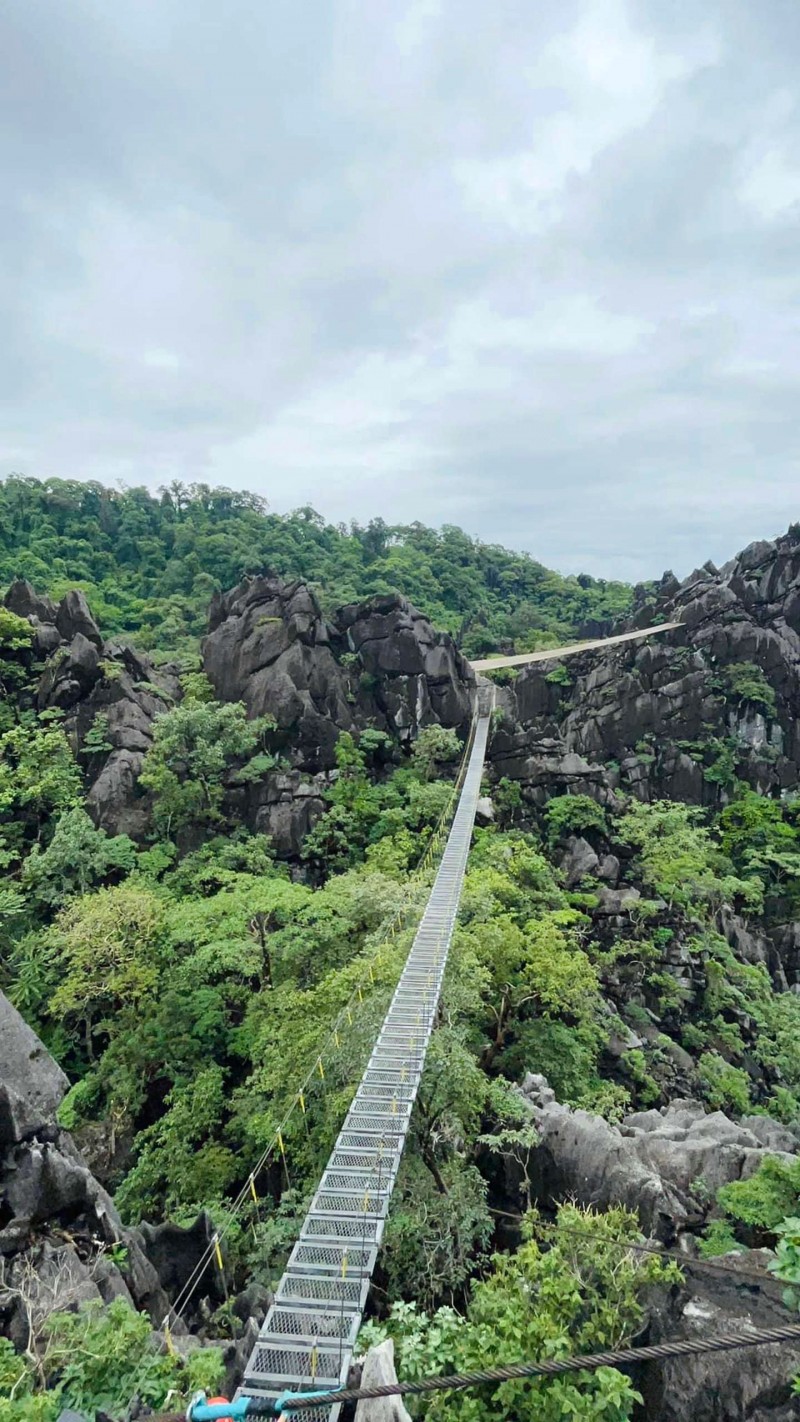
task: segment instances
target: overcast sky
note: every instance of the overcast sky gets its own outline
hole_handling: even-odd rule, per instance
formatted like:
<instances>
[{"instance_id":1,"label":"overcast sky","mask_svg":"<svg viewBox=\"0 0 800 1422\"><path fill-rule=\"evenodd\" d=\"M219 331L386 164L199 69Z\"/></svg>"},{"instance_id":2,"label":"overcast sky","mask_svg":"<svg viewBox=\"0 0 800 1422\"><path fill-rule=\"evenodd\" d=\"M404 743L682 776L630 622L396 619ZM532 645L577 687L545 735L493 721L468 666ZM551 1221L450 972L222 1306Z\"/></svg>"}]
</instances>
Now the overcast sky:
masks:
<instances>
[{"instance_id":1,"label":"overcast sky","mask_svg":"<svg viewBox=\"0 0 800 1422\"><path fill-rule=\"evenodd\" d=\"M279 512L309 502L331 519L450 522L568 570L635 579L725 558L756 537L775 535L800 514L800 88L800 4L791 0L209 0L5 0L0 9L0 306L0 471L157 485L178 477L258 490Z\"/></svg>"}]
</instances>

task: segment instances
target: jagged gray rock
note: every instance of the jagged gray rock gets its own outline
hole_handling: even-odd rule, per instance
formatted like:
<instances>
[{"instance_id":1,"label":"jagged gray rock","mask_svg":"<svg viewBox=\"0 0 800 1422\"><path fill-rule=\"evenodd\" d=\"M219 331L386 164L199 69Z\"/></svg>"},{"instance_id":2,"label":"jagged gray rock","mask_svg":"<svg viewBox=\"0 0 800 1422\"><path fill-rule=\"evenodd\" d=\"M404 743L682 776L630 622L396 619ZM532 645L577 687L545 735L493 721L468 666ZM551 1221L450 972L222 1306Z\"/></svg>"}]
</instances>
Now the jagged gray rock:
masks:
<instances>
[{"instance_id":1,"label":"jagged gray rock","mask_svg":"<svg viewBox=\"0 0 800 1422\"><path fill-rule=\"evenodd\" d=\"M800 1345L791 1343L669 1360L648 1365L635 1380L644 1398L645 1415L660 1422L774 1422L794 1422L799 1412L791 1397L791 1377L800 1371ZM781 1304L780 1289L768 1281L756 1294L747 1279L736 1280L736 1270L765 1269L766 1260L758 1250L741 1255L725 1257L732 1274L694 1275L686 1287L651 1306L648 1342L656 1343L677 1338L703 1338L718 1334L745 1332L748 1327L767 1328L795 1322L797 1317Z\"/></svg>"},{"instance_id":2,"label":"jagged gray rock","mask_svg":"<svg viewBox=\"0 0 800 1422\"><path fill-rule=\"evenodd\" d=\"M528 1102L540 1141L531 1156L530 1169L538 1198L553 1201L573 1197L583 1204L603 1208L621 1204L638 1213L644 1231L657 1238L670 1241L690 1226L697 1227L705 1217L708 1205L722 1185L752 1176L768 1153L794 1160L798 1140L782 1127L751 1129L752 1118L737 1125L719 1111L709 1113L696 1101L674 1101L662 1109L630 1114L617 1127L588 1112L559 1104L544 1078L528 1074L521 1087L523 1098ZM697 1198L698 1182L702 1182L702 1198Z\"/></svg>"},{"instance_id":3,"label":"jagged gray rock","mask_svg":"<svg viewBox=\"0 0 800 1422\"><path fill-rule=\"evenodd\" d=\"M600 866L600 858L587 840L580 836L571 836L567 843L566 851L561 862L561 867L567 888L572 888L578 885L586 876L597 876Z\"/></svg>"},{"instance_id":4,"label":"jagged gray rock","mask_svg":"<svg viewBox=\"0 0 800 1422\"><path fill-rule=\"evenodd\" d=\"M369 1349L364 1360L360 1383L360 1387L369 1388L392 1385L398 1381L394 1361L394 1345L391 1339L386 1338L383 1342ZM357 1403L355 1417L357 1422L413 1422L400 1397L394 1397L361 1400Z\"/></svg>"},{"instance_id":5,"label":"jagged gray rock","mask_svg":"<svg viewBox=\"0 0 800 1422\"><path fill-rule=\"evenodd\" d=\"M69 1084L65 1074L52 1058L37 1035L28 1025L4 994L0 991L0 1042L2 1046L2 1077L0 1081L0 1148L20 1142L52 1121Z\"/></svg>"}]
</instances>

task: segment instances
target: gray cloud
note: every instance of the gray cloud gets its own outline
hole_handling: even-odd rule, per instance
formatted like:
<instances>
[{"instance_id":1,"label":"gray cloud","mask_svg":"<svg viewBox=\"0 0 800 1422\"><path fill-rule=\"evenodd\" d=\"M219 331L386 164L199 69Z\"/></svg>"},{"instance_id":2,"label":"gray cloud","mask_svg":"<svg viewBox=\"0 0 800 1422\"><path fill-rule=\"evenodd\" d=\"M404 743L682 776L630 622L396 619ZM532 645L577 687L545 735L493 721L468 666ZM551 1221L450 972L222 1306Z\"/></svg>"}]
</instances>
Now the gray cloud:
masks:
<instances>
[{"instance_id":1,"label":"gray cloud","mask_svg":"<svg viewBox=\"0 0 800 1422\"><path fill-rule=\"evenodd\" d=\"M792 0L712 0L701 8L687 0L572 0L560 6L469 0L313 0L306 5L197 0L8 0L0 13L0 158L5 181L0 239L2 471L150 483L183 477L257 488L279 510L312 501L326 516L457 522L481 537L528 549L553 566L634 578L717 559L797 518L800 295L800 129L795 78L800 49L800 14Z\"/></svg>"}]
</instances>

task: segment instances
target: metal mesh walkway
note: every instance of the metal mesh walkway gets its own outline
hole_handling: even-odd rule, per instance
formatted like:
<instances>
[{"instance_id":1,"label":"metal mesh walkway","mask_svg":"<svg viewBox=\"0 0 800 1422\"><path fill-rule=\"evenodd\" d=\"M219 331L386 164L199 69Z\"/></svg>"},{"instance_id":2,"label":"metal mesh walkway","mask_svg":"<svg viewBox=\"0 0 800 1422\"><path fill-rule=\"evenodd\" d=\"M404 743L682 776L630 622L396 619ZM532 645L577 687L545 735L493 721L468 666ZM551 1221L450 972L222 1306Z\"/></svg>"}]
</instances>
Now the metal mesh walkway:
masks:
<instances>
[{"instance_id":1,"label":"metal mesh walkway","mask_svg":"<svg viewBox=\"0 0 800 1422\"><path fill-rule=\"evenodd\" d=\"M306 1217L245 1372L240 1393L274 1398L283 1392L329 1388L345 1383L382 1235L433 1028L468 857L488 735L491 689L482 689L469 758L458 805L434 885L405 966L367 1066ZM339 1408L322 1407L317 1415L335 1422ZM310 1409L306 1419L318 1416Z\"/></svg>"}]
</instances>

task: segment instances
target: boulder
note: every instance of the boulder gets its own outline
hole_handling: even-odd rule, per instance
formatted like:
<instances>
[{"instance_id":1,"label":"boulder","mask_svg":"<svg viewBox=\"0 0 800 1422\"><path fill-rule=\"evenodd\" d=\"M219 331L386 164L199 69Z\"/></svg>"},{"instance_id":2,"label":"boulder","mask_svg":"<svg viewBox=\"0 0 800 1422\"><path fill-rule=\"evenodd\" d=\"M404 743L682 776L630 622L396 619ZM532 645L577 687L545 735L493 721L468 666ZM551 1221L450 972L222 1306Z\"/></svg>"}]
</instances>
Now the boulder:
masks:
<instances>
[{"instance_id":1,"label":"boulder","mask_svg":"<svg viewBox=\"0 0 800 1422\"><path fill-rule=\"evenodd\" d=\"M600 865L599 857L588 841L579 836L573 836L568 840L566 852L561 862L561 867L567 888L571 889L578 885L585 877L597 875Z\"/></svg>"},{"instance_id":2,"label":"boulder","mask_svg":"<svg viewBox=\"0 0 800 1422\"><path fill-rule=\"evenodd\" d=\"M53 1121L58 1107L69 1086L67 1077L50 1055L36 1034L23 1019L4 994L0 991L0 1041L2 1045L3 1066L0 1081L0 1153L4 1147L17 1143L34 1134Z\"/></svg>"},{"instance_id":3,"label":"boulder","mask_svg":"<svg viewBox=\"0 0 800 1422\"><path fill-rule=\"evenodd\" d=\"M57 612L56 604L48 597L38 595L30 584L25 579L17 579L11 583L3 599L4 606L18 616L46 624L55 624Z\"/></svg>"},{"instance_id":4,"label":"boulder","mask_svg":"<svg viewBox=\"0 0 800 1422\"><path fill-rule=\"evenodd\" d=\"M56 626L64 642L70 643L79 634L92 643L98 650L102 649L103 641L98 627L91 614L84 593L77 589L72 589L64 597L58 607L55 620Z\"/></svg>"},{"instance_id":5,"label":"boulder","mask_svg":"<svg viewBox=\"0 0 800 1422\"><path fill-rule=\"evenodd\" d=\"M382 1343L369 1349L364 1360L360 1383L362 1388L372 1388L396 1384L398 1380L394 1360L394 1345L392 1339L385 1339ZM357 1422L413 1422L400 1397L394 1396L383 1398L362 1400L357 1403L355 1417Z\"/></svg>"},{"instance_id":6,"label":"boulder","mask_svg":"<svg viewBox=\"0 0 800 1422\"><path fill-rule=\"evenodd\" d=\"M191 1226L182 1227L167 1221L157 1225L142 1223L136 1232L141 1239L147 1257L153 1266L163 1286L173 1296L180 1292L187 1280L191 1276L213 1237L214 1226L210 1216L203 1210ZM204 1291L216 1295L218 1291L214 1273L208 1271L203 1283Z\"/></svg>"}]
</instances>

